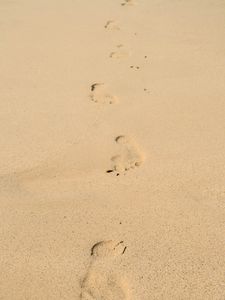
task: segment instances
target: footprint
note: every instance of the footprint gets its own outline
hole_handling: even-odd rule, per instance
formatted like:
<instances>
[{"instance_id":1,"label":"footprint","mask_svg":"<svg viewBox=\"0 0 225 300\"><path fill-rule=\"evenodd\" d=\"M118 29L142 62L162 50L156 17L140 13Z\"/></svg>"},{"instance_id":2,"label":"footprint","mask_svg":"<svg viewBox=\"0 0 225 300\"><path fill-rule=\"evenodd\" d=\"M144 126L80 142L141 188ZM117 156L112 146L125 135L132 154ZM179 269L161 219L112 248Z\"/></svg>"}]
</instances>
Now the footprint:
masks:
<instances>
[{"instance_id":1,"label":"footprint","mask_svg":"<svg viewBox=\"0 0 225 300\"><path fill-rule=\"evenodd\" d=\"M121 44L119 45L117 45L117 49L114 51L110 53L110 58L119 59L121 59L126 58L130 56L130 52L123 48L125 47Z\"/></svg>"},{"instance_id":2,"label":"footprint","mask_svg":"<svg viewBox=\"0 0 225 300\"><path fill-rule=\"evenodd\" d=\"M111 20L107 21L104 27L105 29L112 30L120 30L120 28L114 20Z\"/></svg>"},{"instance_id":3,"label":"footprint","mask_svg":"<svg viewBox=\"0 0 225 300\"><path fill-rule=\"evenodd\" d=\"M144 156L137 145L130 139L125 136L121 135L116 138L115 141L120 147L120 151L118 155L112 157L111 160L112 165L112 169L107 171L107 173L113 172L117 172L117 176L118 175L122 172L124 172L136 167L138 167L142 164L144 160Z\"/></svg>"},{"instance_id":4,"label":"footprint","mask_svg":"<svg viewBox=\"0 0 225 300\"><path fill-rule=\"evenodd\" d=\"M102 241L97 243L92 247L91 252L91 256L96 257L94 258L115 257L124 253L126 248L123 241L117 242L113 241L109 240L111 241Z\"/></svg>"},{"instance_id":5,"label":"footprint","mask_svg":"<svg viewBox=\"0 0 225 300\"><path fill-rule=\"evenodd\" d=\"M144 88L144 92L145 92L149 94L150 94L150 90L146 88Z\"/></svg>"},{"instance_id":6,"label":"footprint","mask_svg":"<svg viewBox=\"0 0 225 300\"><path fill-rule=\"evenodd\" d=\"M91 92L90 97L93 102L107 104L114 104L118 102L118 98L107 91L107 88L105 84L103 83L95 83L91 85Z\"/></svg>"},{"instance_id":7,"label":"footprint","mask_svg":"<svg viewBox=\"0 0 225 300\"><path fill-rule=\"evenodd\" d=\"M130 6L135 4L134 0L124 0L124 2L120 4L123 6L130 5Z\"/></svg>"},{"instance_id":8,"label":"footprint","mask_svg":"<svg viewBox=\"0 0 225 300\"><path fill-rule=\"evenodd\" d=\"M130 68L135 70L139 70L141 68L138 66L131 65Z\"/></svg>"},{"instance_id":9,"label":"footprint","mask_svg":"<svg viewBox=\"0 0 225 300\"><path fill-rule=\"evenodd\" d=\"M94 245L91 250L91 261L89 267L85 276L81 283L81 290L80 299L85 300L130 300L130 290L126 278L122 275L119 274L122 273L118 270L118 266L117 262L118 258L122 256L125 252L126 248L124 245L123 241L118 242L116 241L103 241Z\"/></svg>"}]
</instances>

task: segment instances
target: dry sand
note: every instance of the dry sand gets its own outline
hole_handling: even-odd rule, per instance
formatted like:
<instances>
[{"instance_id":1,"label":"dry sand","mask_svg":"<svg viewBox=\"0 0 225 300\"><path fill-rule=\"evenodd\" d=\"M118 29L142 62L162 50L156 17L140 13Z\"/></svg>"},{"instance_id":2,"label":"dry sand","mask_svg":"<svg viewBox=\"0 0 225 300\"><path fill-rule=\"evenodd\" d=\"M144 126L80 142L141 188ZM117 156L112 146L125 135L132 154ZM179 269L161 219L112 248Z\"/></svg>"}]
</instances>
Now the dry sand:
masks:
<instances>
[{"instance_id":1,"label":"dry sand","mask_svg":"<svg viewBox=\"0 0 225 300\"><path fill-rule=\"evenodd\" d=\"M225 299L225 70L225 0L219 0L86 0L0 0L0 236L0 300L80 299L89 300L213 299L220 300Z\"/></svg>"}]
</instances>

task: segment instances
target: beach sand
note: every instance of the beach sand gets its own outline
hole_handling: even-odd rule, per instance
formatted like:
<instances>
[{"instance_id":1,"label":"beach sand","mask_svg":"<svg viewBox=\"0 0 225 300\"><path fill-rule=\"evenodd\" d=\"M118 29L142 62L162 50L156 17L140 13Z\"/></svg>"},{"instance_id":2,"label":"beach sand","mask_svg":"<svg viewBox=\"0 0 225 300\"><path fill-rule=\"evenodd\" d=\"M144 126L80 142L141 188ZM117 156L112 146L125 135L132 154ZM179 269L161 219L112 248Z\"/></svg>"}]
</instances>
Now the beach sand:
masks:
<instances>
[{"instance_id":1,"label":"beach sand","mask_svg":"<svg viewBox=\"0 0 225 300\"><path fill-rule=\"evenodd\" d=\"M225 300L225 70L225 0L135 0L64 0L0 0L0 252L0 300L56 300L60 299L107 300L195 299L200 300Z\"/></svg>"}]
</instances>

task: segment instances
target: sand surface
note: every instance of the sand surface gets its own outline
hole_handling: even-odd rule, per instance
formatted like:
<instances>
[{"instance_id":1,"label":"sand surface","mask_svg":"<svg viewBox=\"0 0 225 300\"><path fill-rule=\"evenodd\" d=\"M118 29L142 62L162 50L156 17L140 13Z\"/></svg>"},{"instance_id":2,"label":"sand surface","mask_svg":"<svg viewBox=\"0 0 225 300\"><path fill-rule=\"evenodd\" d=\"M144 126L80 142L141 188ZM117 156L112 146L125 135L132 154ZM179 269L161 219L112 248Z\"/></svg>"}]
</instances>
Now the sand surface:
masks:
<instances>
[{"instance_id":1,"label":"sand surface","mask_svg":"<svg viewBox=\"0 0 225 300\"><path fill-rule=\"evenodd\" d=\"M225 52L225 0L219 0L63 0L0 0L0 300L77 300L133 300L169 299L225 300Z\"/></svg>"}]
</instances>

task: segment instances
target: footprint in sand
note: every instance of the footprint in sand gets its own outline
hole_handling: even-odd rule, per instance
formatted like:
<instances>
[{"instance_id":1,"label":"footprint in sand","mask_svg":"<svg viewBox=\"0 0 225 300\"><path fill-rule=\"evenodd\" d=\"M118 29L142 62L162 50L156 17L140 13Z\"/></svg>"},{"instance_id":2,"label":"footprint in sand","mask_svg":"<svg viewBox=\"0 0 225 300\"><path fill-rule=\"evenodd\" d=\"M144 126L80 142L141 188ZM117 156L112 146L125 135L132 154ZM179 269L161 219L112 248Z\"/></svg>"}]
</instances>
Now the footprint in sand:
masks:
<instances>
[{"instance_id":1,"label":"footprint in sand","mask_svg":"<svg viewBox=\"0 0 225 300\"><path fill-rule=\"evenodd\" d=\"M117 45L117 49L114 51L110 53L109 57L112 58L117 59L121 59L126 58L130 56L130 52L126 50L122 44L118 44L120 45Z\"/></svg>"},{"instance_id":2,"label":"footprint in sand","mask_svg":"<svg viewBox=\"0 0 225 300\"><path fill-rule=\"evenodd\" d=\"M135 142L128 138L128 137L121 135L116 138L115 141L120 147L120 151L118 155L112 157L111 160L112 165L112 169L108 170L107 169L107 173L116 172L118 176L121 172L124 172L136 167L138 167L142 164L144 160L144 156Z\"/></svg>"},{"instance_id":3,"label":"footprint in sand","mask_svg":"<svg viewBox=\"0 0 225 300\"><path fill-rule=\"evenodd\" d=\"M95 83L91 85L91 92L90 97L92 101L96 103L109 104L114 104L118 102L118 98L110 93L108 91L107 86L103 83Z\"/></svg>"},{"instance_id":4,"label":"footprint in sand","mask_svg":"<svg viewBox=\"0 0 225 300\"><path fill-rule=\"evenodd\" d=\"M120 4L123 6L130 5L130 6L135 4L135 1L133 0L123 0L125 1Z\"/></svg>"},{"instance_id":5,"label":"footprint in sand","mask_svg":"<svg viewBox=\"0 0 225 300\"><path fill-rule=\"evenodd\" d=\"M119 259L125 252L126 248L122 240L119 242L115 241L103 241L94 245L91 250L91 261L89 267L85 276L81 283L81 290L80 299L85 300L130 300L131 298L129 286L125 277L123 276L118 268L118 263Z\"/></svg>"},{"instance_id":6,"label":"footprint in sand","mask_svg":"<svg viewBox=\"0 0 225 300\"><path fill-rule=\"evenodd\" d=\"M117 21L112 20L108 20L110 21L107 21L104 27L105 29L110 30L120 30L120 28L116 22Z\"/></svg>"}]
</instances>

